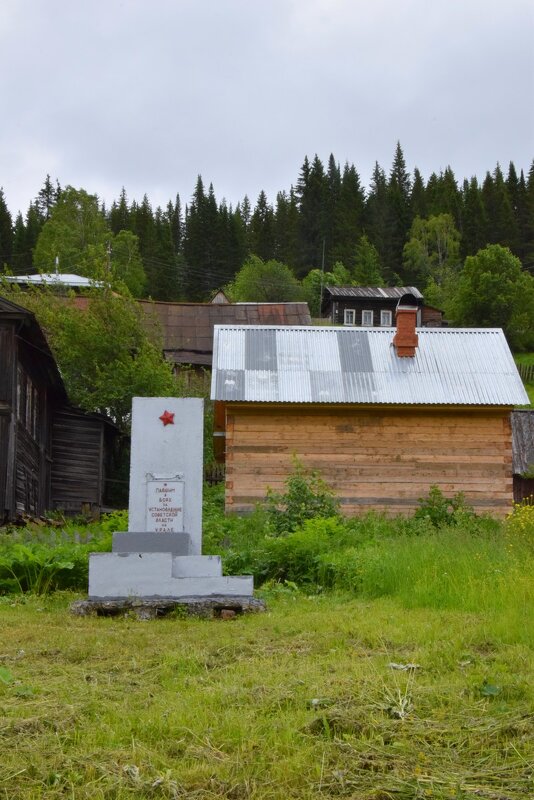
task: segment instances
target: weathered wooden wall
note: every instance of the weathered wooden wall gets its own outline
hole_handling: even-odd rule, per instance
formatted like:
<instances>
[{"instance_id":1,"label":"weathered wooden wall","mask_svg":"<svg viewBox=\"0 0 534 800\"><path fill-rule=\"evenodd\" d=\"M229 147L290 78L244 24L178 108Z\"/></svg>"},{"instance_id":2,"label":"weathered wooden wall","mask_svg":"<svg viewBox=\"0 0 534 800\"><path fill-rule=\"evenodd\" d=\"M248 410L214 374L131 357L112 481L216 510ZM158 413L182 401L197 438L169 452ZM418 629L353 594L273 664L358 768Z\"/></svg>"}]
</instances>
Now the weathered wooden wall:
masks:
<instances>
[{"instance_id":1,"label":"weathered wooden wall","mask_svg":"<svg viewBox=\"0 0 534 800\"><path fill-rule=\"evenodd\" d=\"M4 324L0 320L0 523L12 513L14 502L12 489L13 485L12 466L14 458L13 450L14 446L13 424L14 368L15 348L14 329L11 323Z\"/></svg>"},{"instance_id":2,"label":"weathered wooden wall","mask_svg":"<svg viewBox=\"0 0 534 800\"><path fill-rule=\"evenodd\" d=\"M444 410L420 408L416 410L304 406L243 405L227 404L226 445L226 509L241 512L249 510L266 495L267 486L282 491L285 479L292 469L292 458L295 454L307 467L317 469L340 498L343 512L352 515L373 509L390 513L411 513L417 506L419 500L435 483L449 496L461 491L477 511L504 515L512 504L511 431L508 410Z\"/></svg>"},{"instance_id":3,"label":"weathered wooden wall","mask_svg":"<svg viewBox=\"0 0 534 800\"><path fill-rule=\"evenodd\" d=\"M102 505L104 477L103 473L104 453L104 426L101 420L90 415L84 416L81 412L64 409L55 411L53 418L52 439L52 462L51 485L52 507L61 509L66 512L79 513L85 505L97 509Z\"/></svg>"}]
</instances>

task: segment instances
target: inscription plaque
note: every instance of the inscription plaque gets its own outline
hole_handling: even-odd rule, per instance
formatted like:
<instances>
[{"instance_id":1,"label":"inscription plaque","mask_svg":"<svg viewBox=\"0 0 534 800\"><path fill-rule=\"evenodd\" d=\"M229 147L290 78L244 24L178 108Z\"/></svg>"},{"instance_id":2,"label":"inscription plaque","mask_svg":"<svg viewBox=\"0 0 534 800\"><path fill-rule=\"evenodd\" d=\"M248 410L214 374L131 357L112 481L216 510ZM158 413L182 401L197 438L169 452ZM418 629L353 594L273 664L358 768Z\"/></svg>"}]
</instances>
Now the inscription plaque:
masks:
<instances>
[{"instance_id":1,"label":"inscription plaque","mask_svg":"<svg viewBox=\"0 0 534 800\"><path fill-rule=\"evenodd\" d=\"M146 532L171 533L184 532L184 481L173 479L148 479L147 484Z\"/></svg>"}]
</instances>

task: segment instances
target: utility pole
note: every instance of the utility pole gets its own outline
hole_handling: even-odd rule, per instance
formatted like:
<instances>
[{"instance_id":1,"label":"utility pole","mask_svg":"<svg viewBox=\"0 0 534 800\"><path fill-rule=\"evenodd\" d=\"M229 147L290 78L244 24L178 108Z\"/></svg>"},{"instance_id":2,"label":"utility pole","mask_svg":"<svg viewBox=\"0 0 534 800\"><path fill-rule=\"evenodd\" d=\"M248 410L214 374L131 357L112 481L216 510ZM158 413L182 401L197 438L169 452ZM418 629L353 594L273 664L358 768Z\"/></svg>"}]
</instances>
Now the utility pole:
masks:
<instances>
[{"instance_id":1,"label":"utility pole","mask_svg":"<svg viewBox=\"0 0 534 800\"><path fill-rule=\"evenodd\" d=\"M324 278L325 256L325 238L323 238L322 249L322 257L321 272L320 293L320 297L319 316L321 316L322 308L323 291L324 283Z\"/></svg>"}]
</instances>

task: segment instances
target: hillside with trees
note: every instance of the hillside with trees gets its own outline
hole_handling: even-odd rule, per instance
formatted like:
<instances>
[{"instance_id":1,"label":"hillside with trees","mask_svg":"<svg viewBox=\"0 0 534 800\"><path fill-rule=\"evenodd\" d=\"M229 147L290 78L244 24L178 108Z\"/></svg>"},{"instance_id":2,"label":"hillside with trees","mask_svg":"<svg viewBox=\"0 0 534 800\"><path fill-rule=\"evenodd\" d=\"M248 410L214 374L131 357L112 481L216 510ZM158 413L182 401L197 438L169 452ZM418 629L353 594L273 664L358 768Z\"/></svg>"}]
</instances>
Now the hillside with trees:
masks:
<instances>
[{"instance_id":1,"label":"hillside with trees","mask_svg":"<svg viewBox=\"0 0 534 800\"><path fill-rule=\"evenodd\" d=\"M318 312L321 283L372 285L418 285L430 303L443 307L450 322L468 324L509 324L496 309L521 300L514 313L517 323L507 325L517 347L534 347L531 321L534 317L534 160L527 174L510 163L505 174L499 164L479 182L476 177L457 179L450 167L425 179L416 167L410 174L399 142L389 172L376 162L368 190L353 163L341 166L331 154L325 167L319 157L305 158L294 185L278 192L273 205L262 190L254 205L246 195L235 207L217 199L213 185L206 187L201 175L186 205L178 194L163 207L153 208L147 195L139 202L128 198L125 188L109 208L80 188L62 187L48 176L25 214L13 217L0 189L0 262L13 274L52 270L57 256L61 272L73 272L125 286L133 297L150 297L157 300L206 301L215 290L224 286L236 300L308 299L313 313ZM470 259L489 246L501 248L490 250L493 280L474 281ZM495 294L481 310L482 291ZM478 295L478 302L466 300L470 292Z\"/></svg>"}]
</instances>

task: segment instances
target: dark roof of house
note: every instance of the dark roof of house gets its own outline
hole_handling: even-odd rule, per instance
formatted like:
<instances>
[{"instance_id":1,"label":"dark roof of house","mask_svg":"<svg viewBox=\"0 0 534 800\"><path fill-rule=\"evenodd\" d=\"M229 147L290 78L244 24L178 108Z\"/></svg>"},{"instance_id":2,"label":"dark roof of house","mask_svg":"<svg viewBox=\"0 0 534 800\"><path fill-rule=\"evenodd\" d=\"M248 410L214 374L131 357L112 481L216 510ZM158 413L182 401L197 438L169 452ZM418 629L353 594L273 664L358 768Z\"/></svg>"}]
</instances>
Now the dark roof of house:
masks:
<instances>
[{"instance_id":1,"label":"dark roof of house","mask_svg":"<svg viewBox=\"0 0 534 800\"><path fill-rule=\"evenodd\" d=\"M219 324L296 326L309 325L311 321L308 305L302 302L282 303L254 303L220 304L182 303L139 301L147 316L158 319L163 335L163 347L166 357L177 363L210 366L212 361L214 325Z\"/></svg>"},{"instance_id":2,"label":"dark roof of house","mask_svg":"<svg viewBox=\"0 0 534 800\"><path fill-rule=\"evenodd\" d=\"M417 328L419 343L414 357L399 357L393 344L395 328L302 327L289 328L267 327L217 326L215 336L211 397L216 400L253 402L442 405L483 406L515 406L529 402L502 329Z\"/></svg>"},{"instance_id":3,"label":"dark roof of house","mask_svg":"<svg viewBox=\"0 0 534 800\"><path fill-rule=\"evenodd\" d=\"M415 287L374 287L352 286L333 286L327 285L324 290L329 293L332 298L350 297L354 298L399 299L405 295L410 294L419 300L423 300L423 296L419 290Z\"/></svg>"},{"instance_id":4,"label":"dark roof of house","mask_svg":"<svg viewBox=\"0 0 534 800\"><path fill-rule=\"evenodd\" d=\"M534 410L515 410L511 413L512 433L513 461L513 474L519 475L534 467Z\"/></svg>"}]
</instances>

